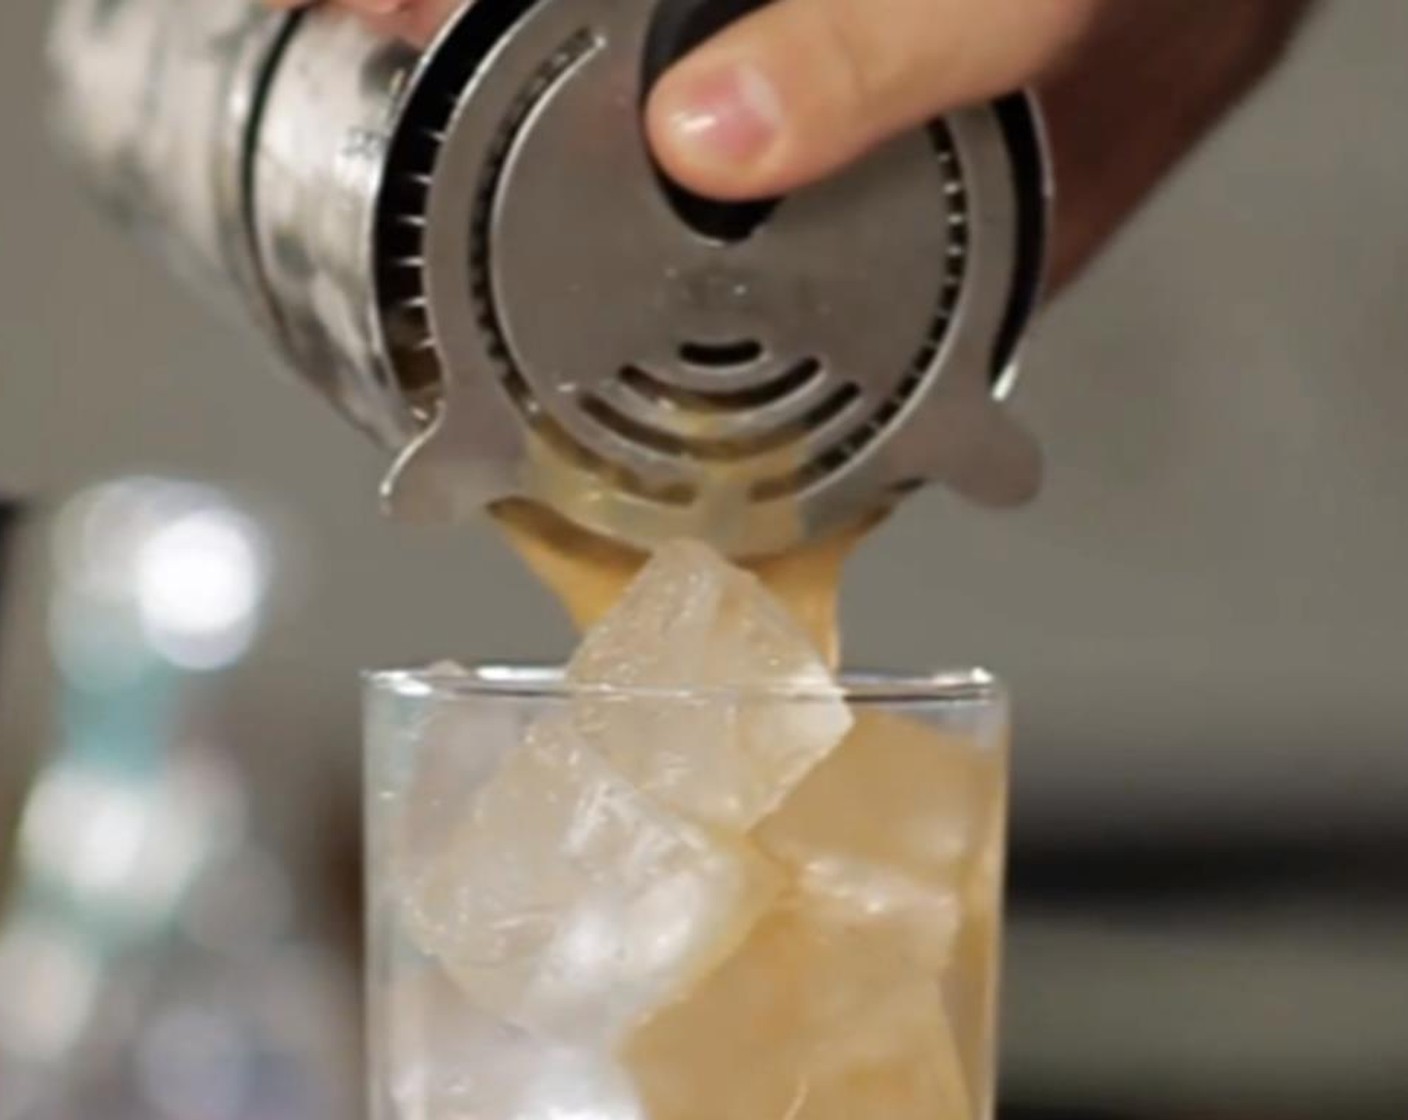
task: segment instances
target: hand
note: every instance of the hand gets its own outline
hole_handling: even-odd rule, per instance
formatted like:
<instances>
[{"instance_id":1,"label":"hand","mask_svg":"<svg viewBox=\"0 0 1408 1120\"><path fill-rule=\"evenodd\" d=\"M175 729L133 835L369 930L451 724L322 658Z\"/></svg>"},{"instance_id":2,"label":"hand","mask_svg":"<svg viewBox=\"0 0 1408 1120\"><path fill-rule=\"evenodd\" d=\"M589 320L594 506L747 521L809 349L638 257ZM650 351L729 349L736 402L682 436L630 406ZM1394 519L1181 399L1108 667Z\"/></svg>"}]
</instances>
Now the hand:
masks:
<instances>
[{"instance_id":1,"label":"hand","mask_svg":"<svg viewBox=\"0 0 1408 1120\"><path fill-rule=\"evenodd\" d=\"M1311 0L775 0L685 58L658 83L647 106L647 129L657 157L673 178L701 193L728 200L772 196L826 176L895 132L961 105L1039 83L1046 100L1061 191L1053 272L1058 285L1072 277L1177 163L1274 62ZM459 5L458 0L337 0L386 32L423 45ZM308 0L268 0L278 7L297 7Z\"/></svg>"}]
</instances>

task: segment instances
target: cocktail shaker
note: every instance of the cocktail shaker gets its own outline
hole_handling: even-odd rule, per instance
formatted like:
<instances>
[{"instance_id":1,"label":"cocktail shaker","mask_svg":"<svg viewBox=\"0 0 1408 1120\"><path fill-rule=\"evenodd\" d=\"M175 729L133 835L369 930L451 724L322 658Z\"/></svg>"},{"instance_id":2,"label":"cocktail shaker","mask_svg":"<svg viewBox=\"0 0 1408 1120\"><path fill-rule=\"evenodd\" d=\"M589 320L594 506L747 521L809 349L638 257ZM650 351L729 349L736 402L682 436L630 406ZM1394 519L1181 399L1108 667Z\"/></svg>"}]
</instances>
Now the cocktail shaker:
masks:
<instances>
[{"instance_id":1,"label":"cocktail shaker","mask_svg":"<svg viewBox=\"0 0 1408 1120\"><path fill-rule=\"evenodd\" d=\"M934 480L986 505L1020 504L1039 486L1040 452L1002 406L1039 293L1048 219L1048 165L1036 106L1026 95L964 109L893 139L838 176L783 198L728 206L693 197L659 173L642 130L641 104L667 64L757 0L472 0L425 53L381 39L333 8L274 14L247 0L61 0L51 37L57 129L98 198L224 305L260 328L293 372L396 457L384 491L391 512L412 519L454 520L507 497L533 498L585 528L637 546L695 532L723 491L746 511L714 543L740 557L778 551L839 526Z\"/></svg>"}]
</instances>

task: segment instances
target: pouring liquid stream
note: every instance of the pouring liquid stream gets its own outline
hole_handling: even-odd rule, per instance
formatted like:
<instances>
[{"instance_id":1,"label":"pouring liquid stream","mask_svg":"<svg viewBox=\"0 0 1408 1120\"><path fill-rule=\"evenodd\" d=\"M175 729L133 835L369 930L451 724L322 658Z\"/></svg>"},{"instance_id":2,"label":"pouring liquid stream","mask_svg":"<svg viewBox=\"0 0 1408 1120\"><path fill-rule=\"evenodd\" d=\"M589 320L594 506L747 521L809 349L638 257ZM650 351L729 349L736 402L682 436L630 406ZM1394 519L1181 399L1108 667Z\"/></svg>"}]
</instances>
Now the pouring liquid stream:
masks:
<instances>
[{"instance_id":1,"label":"pouring liquid stream","mask_svg":"<svg viewBox=\"0 0 1408 1120\"><path fill-rule=\"evenodd\" d=\"M559 602L580 634L587 632L609 612L648 559L645 552L580 528L540 503L515 498L490 507L491 516L525 564ZM787 608L834 672L841 666L840 597L845 565L866 535L886 519L891 509L882 506L852 523L815 537L797 533L803 542L782 552L742 562ZM740 537L752 518L782 518L801 527L801 511L795 503L762 507L750 500L750 487L758 474L779 475L796 472L806 459L802 439L770 451L747 467L718 463L695 509L689 535L711 546ZM580 498L584 483L570 476L550 449L535 441L531 459L550 489ZM715 436L710 417L702 414L691 418L699 436Z\"/></svg>"},{"instance_id":2,"label":"pouring liquid stream","mask_svg":"<svg viewBox=\"0 0 1408 1120\"><path fill-rule=\"evenodd\" d=\"M648 558L644 554L581 529L543 507L516 499L496 505L491 516L525 564L562 605L578 632L586 632L609 612ZM778 555L744 563L787 607L834 671L839 668L841 655L840 596L845 565L866 535L886 516L878 513L852 525Z\"/></svg>"}]
</instances>

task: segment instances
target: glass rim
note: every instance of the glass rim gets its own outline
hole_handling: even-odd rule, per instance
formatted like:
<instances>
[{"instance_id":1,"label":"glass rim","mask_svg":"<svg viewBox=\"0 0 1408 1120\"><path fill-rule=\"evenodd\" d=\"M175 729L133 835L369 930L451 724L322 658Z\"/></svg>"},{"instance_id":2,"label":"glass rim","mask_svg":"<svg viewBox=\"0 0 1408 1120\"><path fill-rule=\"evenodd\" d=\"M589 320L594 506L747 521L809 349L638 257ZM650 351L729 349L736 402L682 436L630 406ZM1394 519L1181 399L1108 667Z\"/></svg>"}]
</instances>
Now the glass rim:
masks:
<instances>
[{"instance_id":1,"label":"glass rim","mask_svg":"<svg viewBox=\"0 0 1408 1120\"><path fill-rule=\"evenodd\" d=\"M543 663L484 662L458 666L433 666L429 668L370 670L360 674L367 694L387 694L413 699L431 698L449 701L471 697L532 700L569 700L583 697L645 699L676 702L712 699L807 702L840 698L852 705L965 705L1005 706L1009 695L1002 681L982 668L950 669L925 672L880 670L841 671L835 683L686 686L583 684L567 680L564 667Z\"/></svg>"}]
</instances>

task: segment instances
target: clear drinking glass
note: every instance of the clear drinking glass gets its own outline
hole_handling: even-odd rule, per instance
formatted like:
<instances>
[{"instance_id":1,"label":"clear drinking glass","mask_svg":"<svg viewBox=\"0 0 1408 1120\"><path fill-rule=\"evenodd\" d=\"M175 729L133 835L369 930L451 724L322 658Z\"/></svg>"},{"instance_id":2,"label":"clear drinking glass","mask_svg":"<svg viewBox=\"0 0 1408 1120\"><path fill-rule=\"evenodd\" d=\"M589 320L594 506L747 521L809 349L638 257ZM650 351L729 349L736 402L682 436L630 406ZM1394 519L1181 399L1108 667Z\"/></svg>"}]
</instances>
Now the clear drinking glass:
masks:
<instances>
[{"instance_id":1,"label":"clear drinking glass","mask_svg":"<svg viewBox=\"0 0 1408 1120\"><path fill-rule=\"evenodd\" d=\"M374 1120L986 1120L991 1116L1007 779L1007 706L1002 687L979 671L925 677L849 676L834 690L638 690L575 686L551 669L485 668L463 672L388 672L368 677L366 759L371 1097ZM753 752L840 721L844 739L803 773L759 771ZM698 805L754 805L736 827ZM640 759L663 743L676 765L641 769Z\"/></svg>"}]
</instances>

